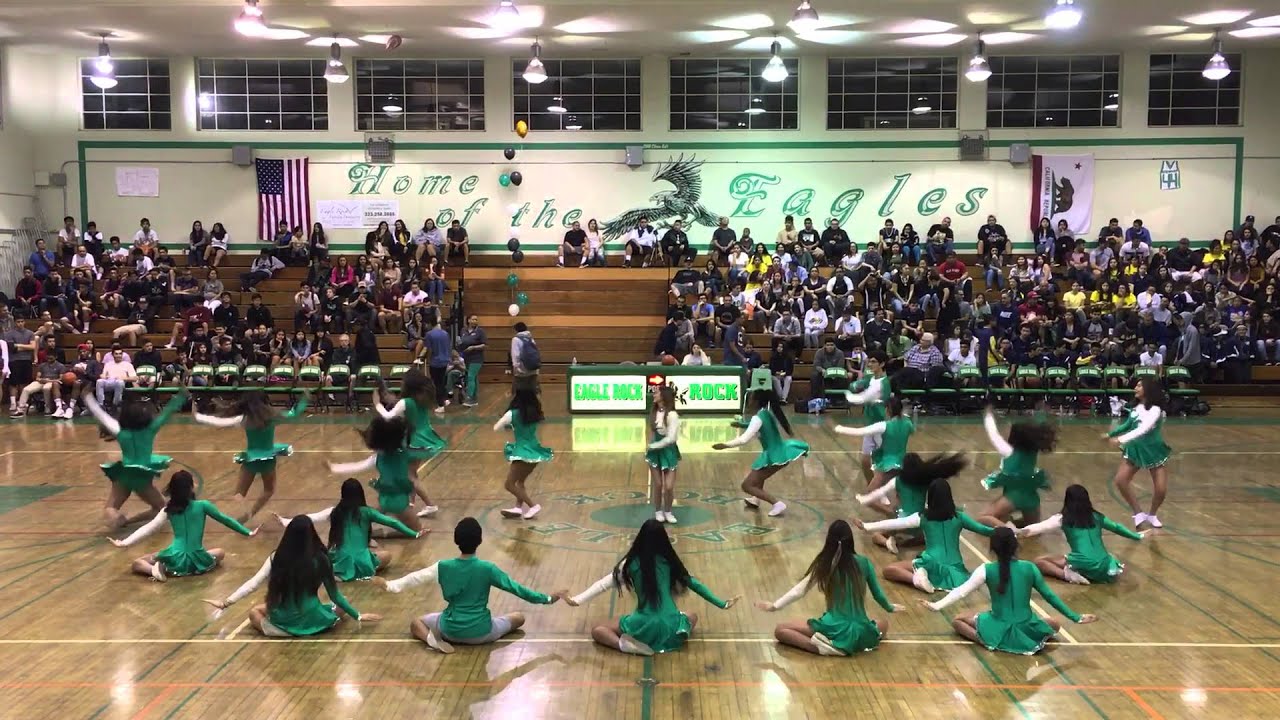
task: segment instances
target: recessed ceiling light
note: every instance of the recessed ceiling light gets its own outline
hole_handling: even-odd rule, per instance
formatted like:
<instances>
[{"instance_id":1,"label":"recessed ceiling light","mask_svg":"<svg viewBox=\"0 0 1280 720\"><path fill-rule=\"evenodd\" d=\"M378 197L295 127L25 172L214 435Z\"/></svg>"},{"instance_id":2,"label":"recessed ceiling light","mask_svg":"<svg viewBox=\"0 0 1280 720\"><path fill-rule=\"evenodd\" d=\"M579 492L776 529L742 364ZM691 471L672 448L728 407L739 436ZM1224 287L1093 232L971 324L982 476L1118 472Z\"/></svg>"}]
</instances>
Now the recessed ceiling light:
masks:
<instances>
[{"instance_id":1,"label":"recessed ceiling light","mask_svg":"<svg viewBox=\"0 0 1280 720\"><path fill-rule=\"evenodd\" d=\"M334 36L323 36L314 38L306 43L307 46L320 47L330 47L333 43L337 43L340 47L347 48L359 47L359 43L355 40L349 38Z\"/></svg>"},{"instance_id":2,"label":"recessed ceiling light","mask_svg":"<svg viewBox=\"0 0 1280 720\"><path fill-rule=\"evenodd\" d=\"M295 40L310 37L309 33L304 31L292 28L272 27L264 27L257 36L264 39L275 40Z\"/></svg>"},{"instance_id":3,"label":"recessed ceiling light","mask_svg":"<svg viewBox=\"0 0 1280 720\"><path fill-rule=\"evenodd\" d=\"M1280 26L1280 15L1275 15L1247 21L1249 25L1260 27L1265 27Z\"/></svg>"},{"instance_id":4,"label":"recessed ceiling light","mask_svg":"<svg viewBox=\"0 0 1280 720\"><path fill-rule=\"evenodd\" d=\"M1230 35L1240 38L1251 38L1266 37L1280 35L1280 27L1269 26L1263 27L1251 27L1228 31Z\"/></svg>"},{"instance_id":5,"label":"recessed ceiling light","mask_svg":"<svg viewBox=\"0 0 1280 720\"><path fill-rule=\"evenodd\" d=\"M242 35L249 37L257 37L265 27L262 10L258 6L258 0L245 0L242 10L233 23L234 29Z\"/></svg>"},{"instance_id":6,"label":"recessed ceiling light","mask_svg":"<svg viewBox=\"0 0 1280 720\"><path fill-rule=\"evenodd\" d=\"M1221 26L1235 23L1251 15L1253 11L1247 10L1222 10L1202 13L1182 18L1186 22L1196 25Z\"/></svg>"},{"instance_id":7,"label":"recessed ceiling light","mask_svg":"<svg viewBox=\"0 0 1280 720\"><path fill-rule=\"evenodd\" d=\"M1059 29L1069 29L1077 27L1082 19L1082 12L1075 5L1073 0L1054 0L1054 6L1044 18L1044 23L1048 28Z\"/></svg>"},{"instance_id":8,"label":"recessed ceiling light","mask_svg":"<svg viewBox=\"0 0 1280 720\"><path fill-rule=\"evenodd\" d=\"M515 29L521 25L520 11L516 8L513 0L500 0L499 4L487 21L491 27L507 30Z\"/></svg>"},{"instance_id":9,"label":"recessed ceiling light","mask_svg":"<svg viewBox=\"0 0 1280 720\"><path fill-rule=\"evenodd\" d=\"M955 23L926 19L915 19L898 22L886 28L885 32L907 34L926 34L945 33L957 27Z\"/></svg>"},{"instance_id":10,"label":"recessed ceiling light","mask_svg":"<svg viewBox=\"0 0 1280 720\"><path fill-rule=\"evenodd\" d=\"M802 32L814 30L820 26L820 19L818 14L811 4L810 0L801 0L793 13L792 19L788 24L794 32Z\"/></svg>"},{"instance_id":11,"label":"recessed ceiling light","mask_svg":"<svg viewBox=\"0 0 1280 720\"><path fill-rule=\"evenodd\" d=\"M390 34L367 34L358 37L358 39L363 42L378 44L385 44L391 36Z\"/></svg>"},{"instance_id":12,"label":"recessed ceiling light","mask_svg":"<svg viewBox=\"0 0 1280 720\"><path fill-rule=\"evenodd\" d=\"M754 13L745 15L731 17L721 20L712 21L708 24L716 27L746 31L757 30L774 27L775 23L770 16L762 13Z\"/></svg>"},{"instance_id":13,"label":"recessed ceiling light","mask_svg":"<svg viewBox=\"0 0 1280 720\"><path fill-rule=\"evenodd\" d=\"M899 39L898 43L910 45L932 47L943 47L957 44L965 40L966 36L962 34L946 33L939 33Z\"/></svg>"},{"instance_id":14,"label":"recessed ceiling light","mask_svg":"<svg viewBox=\"0 0 1280 720\"><path fill-rule=\"evenodd\" d=\"M995 32L997 33L983 34L983 40L991 45L1009 44L1027 41L1038 37L1037 35L1028 33L1012 32Z\"/></svg>"}]
</instances>

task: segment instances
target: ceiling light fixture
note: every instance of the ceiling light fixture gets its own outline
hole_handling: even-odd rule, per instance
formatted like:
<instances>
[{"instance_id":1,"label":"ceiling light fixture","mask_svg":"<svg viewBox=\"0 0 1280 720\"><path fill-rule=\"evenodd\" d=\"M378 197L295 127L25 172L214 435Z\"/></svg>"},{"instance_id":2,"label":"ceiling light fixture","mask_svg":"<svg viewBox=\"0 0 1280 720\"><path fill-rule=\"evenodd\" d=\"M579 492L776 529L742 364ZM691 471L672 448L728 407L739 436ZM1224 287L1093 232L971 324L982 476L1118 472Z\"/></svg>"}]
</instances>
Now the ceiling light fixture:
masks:
<instances>
[{"instance_id":1,"label":"ceiling light fixture","mask_svg":"<svg viewBox=\"0 0 1280 720\"><path fill-rule=\"evenodd\" d=\"M744 112L749 115L755 115L764 114L766 111L763 106L762 99L758 97L752 97L751 104Z\"/></svg>"},{"instance_id":2,"label":"ceiling light fixture","mask_svg":"<svg viewBox=\"0 0 1280 720\"><path fill-rule=\"evenodd\" d=\"M972 82L984 82L990 78L992 72L985 56L985 44L982 39L980 32L979 34L974 54L969 61L968 68L965 73L966 78Z\"/></svg>"},{"instance_id":3,"label":"ceiling light fixture","mask_svg":"<svg viewBox=\"0 0 1280 720\"><path fill-rule=\"evenodd\" d=\"M820 23L818 14L811 4L809 0L801 0L794 12L789 25L795 33L801 33L808 32L817 29Z\"/></svg>"},{"instance_id":4,"label":"ceiling light fixture","mask_svg":"<svg viewBox=\"0 0 1280 720\"><path fill-rule=\"evenodd\" d=\"M97 87L104 90L114 88L118 83L115 74L109 47L106 39L108 35L104 33L98 47L98 55L94 62L94 71L89 80Z\"/></svg>"},{"instance_id":5,"label":"ceiling light fixture","mask_svg":"<svg viewBox=\"0 0 1280 720\"><path fill-rule=\"evenodd\" d=\"M1082 12L1075 5L1074 0L1054 0L1056 6L1045 16L1045 24L1048 28L1057 29L1070 29L1079 25L1082 19Z\"/></svg>"},{"instance_id":6,"label":"ceiling light fixture","mask_svg":"<svg viewBox=\"0 0 1280 720\"><path fill-rule=\"evenodd\" d=\"M536 38L531 48L532 56L523 74L523 77L527 83L536 85L546 81L548 78L545 67L540 58L541 46Z\"/></svg>"},{"instance_id":7,"label":"ceiling light fixture","mask_svg":"<svg viewBox=\"0 0 1280 720\"><path fill-rule=\"evenodd\" d=\"M915 105L912 109L912 113L918 115L926 114L932 111L932 107L926 97L918 97L916 101Z\"/></svg>"},{"instance_id":8,"label":"ceiling light fixture","mask_svg":"<svg viewBox=\"0 0 1280 720\"><path fill-rule=\"evenodd\" d=\"M520 26L520 14L514 3L514 0L500 0L499 5L489 18L488 23L491 27L503 29L514 29Z\"/></svg>"},{"instance_id":9,"label":"ceiling light fixture","mask_svg":"<svg viewBox=\"0 0 1280 720\"><path fill-rule=\"evenodd\" d=\"M327 82L338 84L344 83L349 80L349 73L341 59L341 47L336 41L330 45L330 55L324 75Z\"/></svg>"},{"instance_id":10,"label":"ceiling light fixture","mask_svg":"<svg viewBox=\"0 0 1280 720\"><path fill-rule=\"evenodd\" d=\"M552 99L552 103L547 107L547 111L558 114L567 112L567 109L564 105L562 97L558 96L554 96Z\"/></svg>"},{"instance_id":11,"label":"ceiling light fixture","mask_svg":"<svg viewBox=\"0 0 1280 720\"><path fill-rule=\"evenodd\" d=\"M383 112L390 116L394 117L403 113L404 108L400 100L395 95L388 95L385 100L381 108Z\"/></svg>"},{"instance_id":12,"label":"ceiling light fixture","mask_svg":"<svg viewBox=\"0 0 1280 720\"><path fill-rule=\"evenodd\" d=\"M306 45L316 47L323 47L330 46L335 43L344 48L351 48L358 47L359 43L355 40L338 36L336 34L328 36L317 37L307 42Z\"/></svg>"},{"instance_id":13,"label":"ceiling light fixture","mask_svg":"<svg viewBox=\"0 0 1280 720\"><path fill-rule=\"evenodd\" d=\"M784 81L789 76L789 72L784 62L780 56L781 50L781 46L779 41L775 39L771 45L770 51L771 57L761 73L761 77L767 82L776 83Z\"/></svg>"},{"instance_id":14,"label":"ceiling light fixture","mask_svg":"<svg viewBox=\"0 0 1280 720\"><path fill-rule=\"evenodd\" d=\"M1215 32L1213 44L1213 53L1203 69L1202 76L1207 79L1215 82L1223 80L1231 74L1232 70L1223 53L1223 44L1217 32Z\"/></svg>"},{"instance_id":15,"label":"ceiling light fixture","mask_svg":"<svg viewBox=\"0 0 1280 720\"><path fill-rule=\"evenodd\" d=\"M1107 103L1104 105L1103 109L1109 111L1115 111L1119 109L1119 93L1109 94Z\"/></svg>"},{"instance_id":16,"label":"ceiling light fixture","mask_svg":"<svg viewBox=\"0 0 1280 720\"><path fill-rule=\"evenodd\" d=\"M571 115L566 118L565 130L575 131L580 130L583 128L577 116Z\"/></svg>"},{"instance_id":17,"label":"ceiling light fixture","mask_svg":"<svg viewBox=\"0 0 1280 720\"><path fill-rule=\"evenodd\" d=\"M242 10L233 23L235 30L242 35L250 37L257 37L263 35L266 29L262 11L258 6L258 0L245 0Z\"/></svg>"}]
</instances>

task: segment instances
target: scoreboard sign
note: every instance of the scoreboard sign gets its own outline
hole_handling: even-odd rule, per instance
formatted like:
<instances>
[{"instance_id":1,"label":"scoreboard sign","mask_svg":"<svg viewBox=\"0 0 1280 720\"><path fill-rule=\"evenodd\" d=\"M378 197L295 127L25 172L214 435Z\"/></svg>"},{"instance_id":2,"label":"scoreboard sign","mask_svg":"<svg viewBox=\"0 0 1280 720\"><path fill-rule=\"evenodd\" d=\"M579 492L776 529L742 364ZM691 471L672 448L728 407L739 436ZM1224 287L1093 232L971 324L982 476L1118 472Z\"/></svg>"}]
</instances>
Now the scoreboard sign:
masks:
<instances>
[{"instance_id":1,"label":"scoreboard sign","mask_svg":"<svg viewBox=\"0 0 1280 720\"><path fill-rule=\"evenodd\" d=\"M595 374L572 375L569 380L569 408L571 412L647 412L650 393L664 385L671 385L675 392L678 412L738 413L741 409L744 387L743 377L739 374L710 375L706 374L686 375L638 374L599 375Z\"/></svg>"}]
</instances>

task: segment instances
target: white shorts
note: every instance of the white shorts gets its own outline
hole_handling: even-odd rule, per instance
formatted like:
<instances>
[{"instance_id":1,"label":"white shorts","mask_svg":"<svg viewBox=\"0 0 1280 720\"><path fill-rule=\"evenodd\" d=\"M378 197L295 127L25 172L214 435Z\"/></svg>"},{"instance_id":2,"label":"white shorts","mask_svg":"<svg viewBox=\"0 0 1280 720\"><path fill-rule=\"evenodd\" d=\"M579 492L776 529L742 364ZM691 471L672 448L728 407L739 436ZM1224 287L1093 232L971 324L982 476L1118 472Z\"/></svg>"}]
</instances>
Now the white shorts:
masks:
<instances>
[{"instance_id":1,"label":"white shorts","mask_svg":"<svg viewBox=\"0 0 1280 720\"><path fill-rule=\"evenodd\" d=\"M864 455L869 457L881 444L882 436L881 434L871 434L863 436L862 450L861 450Z\"/></svg>"},{"instance_id":2,"label":"white shorts","mask_svg":"<svg viewBox=\"0 0 1280 720\"><path fill-rule=\"evenodd\" d=\"M439 619L442 613L430 613L420 618L423 623L434 630L444 639L452 644L475 645L483 645L495 642L511 632L512 626L510 620L503 616L496 616L491 618L491 627L489 632L485 635L467 639L458 639L450 637L439 629Z\"/></svg>"}]
</instances>

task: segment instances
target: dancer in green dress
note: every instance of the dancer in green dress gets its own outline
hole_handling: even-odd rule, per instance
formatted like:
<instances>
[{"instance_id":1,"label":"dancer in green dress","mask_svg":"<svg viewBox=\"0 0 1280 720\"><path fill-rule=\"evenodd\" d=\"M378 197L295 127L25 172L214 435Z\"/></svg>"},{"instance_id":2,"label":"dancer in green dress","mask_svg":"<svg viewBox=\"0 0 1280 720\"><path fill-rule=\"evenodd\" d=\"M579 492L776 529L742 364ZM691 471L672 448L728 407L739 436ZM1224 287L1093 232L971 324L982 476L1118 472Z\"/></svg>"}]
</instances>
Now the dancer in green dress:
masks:
<instances>
[{"instance_id":1,"label":"dancer in green dress","mask_svg":"<svg viewBox=\"0 0 1280 720\"><path fill-rule=\"evenodd\" d=\"M223 561L225 554L221 548L205 549L203 539L206 517L210 517L230 529L247 537L257 535L257 529L250 531L240 523L224 514L212 503L195 497L195 484L191 472L177 471L170 479L165 494L169 498L166 506L149 522L123 540L109 539L117 547L128 547L158 530L166 520L170 523L174 535L172 543L164 550L137 558L130 567L133 572L163 582L167 580L167 575L180 576L204 574Z\"/></svg>"},{"instance_id":2,"label":"dancer in green dress","mask_svg":"<svg viewBox=\"0 0 1280 720\"><path fill-rule=\"evenodd\" d=\"M855 496L859 503L879 511L885 507L884 502L889 492L897 490L899 502L895 517L902 518L924 511L926 494L934 479L952 477L965 463L962 456L938 456L926 462L917 453L907 453L897 476L875 490L866 494L859 494ZM893 532L885 533L875 530L872 535L872 542L896 554L900 548L923 543L924 537L922 533L916 532L897 534Z\"/></svg>"},{"instance_id":3,"label":"dancer in green dress","mask_svg":"<svg viewBox=\"0 0 1280 720\"><path fill-rule=\"evenodd\" d=\"M891 379L887 374L888 356L883 350L872 350L866 354L866 370L845 395L848 402L862 406L864 419L869 425L886 420L885 408L892 395L892 386ZM872 456L880 442L880 437L874 434L864 435L860 461L864 480L869 486L873 479Z\"/></svg>"},{"instance_id":4,"label":"dancer in green dress","mask_svg":"<svg viewBox=\"0 0 1280 720\"><path fill-rule=\"evenodd\" d=\"M478 521L471 517L465 517L456 525L453 538L461 554L458 558L443 560L394 581L374 577L374 583L394 593L430 582L438 582L447 605L443 612L430 613L412 621L410 629L414 637L442 653L453 653L453 644L480 645L493 643L523 626L526 618L519 612L493 617L488 608L490 590L495 587L530 603L548 605L568 596L567 590L548 595L531 590L516 582L494 564L476 557L476 552L482 541L482 529Z\"/></svg>"},{"instance_id":5,"label":"dancer in green dress","mask_svg":"<svg viewBox=\"0 0 1280 720\"><path fill-rule=\"evenodd\" d=\"M422 499L425 507L416 513L420 517L428 517L438 512L438 508L428 496L421 482L420 469L428 461L446 449L448 443L433 429L430 408L435 407L435 386L430 377L416 367L409 370L404 376L399 400L388 411L382 402L389 397L384 383L380 381L373 398L373 407L384 418L402 417L407 419L410 429L409 448L412 459L410 466L415 494Z\"/></svg>"},{"instance_id":6,"label":"dancer in green dress","mask_svg":"<svg viewBox=\"0 0 1280 720\"><path fill-rule=\"evenodd\" d=\"M407 446L408 426L402 418L385 419L380 416L372 419L362 436L367 447L375 452L364 460L350 463L328 463L330 473L341 476L350 476L376 470L377 477L370 486L378 492L379 509L384 513L395 517L416 534L423 529L420 518L414 513L410 504L413 493L413 483L410 473L411 453Z\"/></svg>"},{"instance_id":7,"label":"dancer in green dress","mask_svg":"<svg viewBox=\"0 0 1280 720\"><path fill-rule=\"evenodd\" d=\"M1054 515L1042 522L1027 526L1018 531L1019 537L1029 537L1060 529L1064 533L1071 551L1068 555L1044 555L1034 561L1043 574L1074 584L1112 583L1123 571L1125 566L1107 551L1102 536L1103 528L1130 540L1141 541L1148 531L1134 532L1116 523L1094 509L1087 489L1075 483L1066 488L1062 512Z\"/></svg>"},{"instance_id":8,"label":"dancer in green dress","mask_svg":"<svg viewBox=\"0 0 1280 720\"><path fill-rule=\"evenodd\" d=\"M776 611L796 601L816 587L825 596L826 612L818 618L780 623L774 628L777 642L808 652L826 656L847 656L875 649L888 631L888 620L872 620L866 613L865 599L869 588L872 598L889 613L901 611L903 607L889 602L875 576L874 568L869 560L856 552L852 530L848 522L836 519L829 527L824 545L798 584L774 602L756 602L756 608L770 612Z\"/></svg>"},{"instance_id":9,"label":"dancer in green dress","mask_svg":"<svg viewBox=\"0 0 1280 720\"><path fill-rule=\"evenodd\" d=\"M777 396L770 386L752 391L749 397L749 406L754 414L743 433L733 440L712 445L716 451L743 446L758 436L762 449L740 487L746 495L744 501L749 508L758 508L761 500L771 506L768 515L773 518L782 515L787 507L785 503L764 489L765 482L795 460L808 455L810 449L808 444L800 440L783 437L779 427L789 435L795 435Z\"/></svg>"},{"instance_id":10,"label":"dancer in green dress","mask_svg":"<svg viewBox=\"0 0 1280 720\"><path fill-rule=\"evenodd\" d=\"M386 550L371 550L370 545L373 524L377 524L411 538L420 537L423 531L414 531L401 522L367 506L363 485L356 479L348 478L342 483L340 499L337 505L319 512L306 515L315 523L329 520L328 550L335 576L341 581L366 580L388 567L393 559ZM277 519L286 527L292 520L276 515Z\"/></svg>"},{"instance_id":11,"label":"dancer in green dress","mask_svg":"<svg viewBox=\"0 0 1280 720\"><path fill-rule=\"evenodd\" d=\"M926 549L913 560L899 562L884 568L884 577L890 581L915 587L926 593L931 593L938 589L949 591L961 585L969 576L960 548L961 531L966 530L990 537L994 531L990 527L978 522L956 507L947 478L952 477L964 467L963 457L956 455L937 457L922 463L925 467L920 474L933 476L923 510L901 518L865 524L855 520L855 524L867 530L897 530L921 528Z\"/></svg>"},{"instance_id":12,"label":"dancer in green dress","mask_svg":"<svg viewBox=\"0 0 1280 720\"><path fill-rule=\"evenodd\" d=\"M1039 490L1050 487L1047 475L1038 465L1038 454L1054 451L1057 437L1056 428L1044 418L1016 421L1009 429L1008 440L1000 436L992 408L988 405L984 419L984 427L993 446L1002 458L999 469L986 477L982 482L985 489L1002 488L1002 496L990 503L978 519L989 526L996 527L1012 520L1015 512L1021 514L1017 524L1022 525L1038 522L1041 518Z\"/></svg>"},{"instance_id":13,"label":"dancer in green dress","mask_svg":"<svg viewBox=\"0 0 1280 720\"><path fill-rule=\"evenodd\" d=\"M676 404L674 387L664 384L658 390L654 398L649 424L653 431L652 439L646 449L645 460L650 468L651 484L656 521L677 524L677 519L672 511L677 467L681 459L678 443L680 428L680 419L674 408Z\"/></svg>"},{"instance_id":14,"label":"dancer in green dress","mask_svg":"<svg viewBox=\"0 0 1280 720\"><path fill-rule=\"evenodd\" d=\"M649 519L643 524L626 555L612 571L583 592L565 601L574 608L612 589L633 591L636 596L636 611L595 627L592 632L593 640L602 645L628 654L649 655L679 650L699 623L697 614L680 612L674 598L690 590L720 609L730 609L739 599L722 600L689 573L676 553L662 524L657 519Z\"/></svg>"},{"instance_id":15,"label":"dancer in green dress","mask_svg":"<svg viewBox=\"0 0 1280 720\"><path fill-rule=\"evenodd\" d=\"M903 403L900 397L892 396L886 406L886 419L869 425L860 427L837 426L833 429L838 433L855 436L879 436L879 442L871 456L873 473L871 482L868 486L866 495L859 496L859 500L870 497L893 478L897 476L907 452L908 442L915 429L914 423L904 413ZM888 512L892 506L877 502L873 502L869 505L880 512Z\"/></svg>"},{"instance_id":16,"label":"dancer in green dress","mask_svg":"<svg viewBox=\"0 0 1280 720\"><path fill-rule=\"evenodd\" d=\"M536 389L515 389L508 411L494 426L495 432L511 427L515 440L504 445L504 456L510 468L503 488L517 499L517 506L499 511L503 517L532 519L541 511L541 506L533 500L526 487L526 481L535 468L540 464L554 459L554 452L540 443L537 433L538 427L544 416L539 396Z\"/></svg>"},{"instance_id":17,"label":"dancer in green dress","mask_svg":"<svg viewBox=\"0 0 1280 720\"><path fill-rule=\"evenodd\" d=\"M1053 607L1073 622L1082 624L1097 621L1093 614L1078 615L1054 593L1035 564L1017 559L1018 542L1013 529L1006 527L994 528L990 548L998 561L984 564L975 570L968 580L937 602L919 601L928 608L939 612L985 584L990 592L992 604L990 611L956 616L952 626L959 635L990 650L1025 655L1036 654L1062 627L1057 620L1037 617L1031 606L1031 590L1035 590Z\"/></svg>"},{"instance_id":18,"label":"dancer in green dress","mask_svg":"<svg viewBox=\"0 0 1280 720\"><path fill-rule=\"evenodd\" d=\"M348 602L339 589L326 549L308 515L298 515L288 524L276 549L252 578L225 599L203 601L217 609L215 619L221 616L223 610L252 593L266 581L268 588L265 603L254 606L250 612L249 620L253 627L266 637L306 637L324 632L338 625L344 614L353 618L359 623L380 621L382 616L370 613L361 613ZM319 600L318 591L323 586L332 603L323 603Z\"/></svg>"},{"instance_id":19,"label":"dancer in green dress","mask_svg":"<svg viewBox=\"0 0 1280 720\"><path fill-rule=\"evenodd\" d=\"M121 460L100 466L112 484L103 510L104 522L109 530L116 530L127 524L150 519L165 506L166 501L154 484L154 480L170 465L171 457L152 453L156 436L159 431L187 400L188 393L185 387L179 390L157 414L150 403L135 400L125 403L118 421L99 406L91 393L83 397L85 404L106 433L116 438L121 450ZM136 494L151 506L151 510L127 518L120 510L131 494Z\"/></svg>"},{"instance_id":20,"label":"dancer in green dress","mask_svg":"<svg viewBox=\"0 0 1280 720\"><path fill-rule=\"evenodd\" d=\"M309 402L309 395L304 394L293 408L279 416L271 406L265 391L251 390L240 394L235 405L235 416L224 417L194 413L194 419L201 424L223 428L241 426L245 429L246 449L234 455L234 463L241 465L234 498L243 512L238 518L241 523L250 522L272 497L276 487L276 458L292 455L293 451L291 444L274 442L276 427L282 421L290 421L302 416ZM263 490L252 506L246 509L246 497L256 476L262 477Z\"/></svg>"},{"instance_id":21,"label":"dancer in green dress","mask_svg":"<svg viewBox=\"0 0 1280 720\"><path fill-rule=\"evenodd\" d=\"M1165 415L1164 406L1167 400L1158 380L1144 377L1137 382L1134 395L1136 404L1124 421L1105 436L1114 445L1123 449L1123 459L1114 479L1116 487L1132 510L1135 529L1146 523L1153 528L1164 527L1157 514L1166 497L1168 485L1168 462L1172 451L1162 437L1162 428ZM1148 512L1143 510L1132 487L1133 478L1141 468L1148 470L1152 479L1152 496Z\"/></svg>"}]
</instances>

